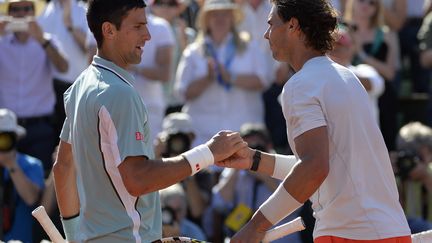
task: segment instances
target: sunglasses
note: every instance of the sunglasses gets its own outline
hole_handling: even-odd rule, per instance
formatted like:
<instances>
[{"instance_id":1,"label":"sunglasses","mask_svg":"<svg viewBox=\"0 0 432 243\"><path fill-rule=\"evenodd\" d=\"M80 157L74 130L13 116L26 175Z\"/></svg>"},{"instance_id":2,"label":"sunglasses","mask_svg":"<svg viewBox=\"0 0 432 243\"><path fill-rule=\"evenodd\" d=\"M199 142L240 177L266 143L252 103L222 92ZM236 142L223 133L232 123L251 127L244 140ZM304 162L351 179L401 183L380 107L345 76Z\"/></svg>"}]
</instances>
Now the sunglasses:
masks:
<instances>
[{"instance_id":1,"label":"sunglasses","mask_svg":"<svg viewBox=\"0 0 432 243\"><path fill-rule=\"evenodd\" d=\"M34 6L30 6L31 5L27 6L19 6L21 7L15 6L9 6L9 13L14 13L23 12L28 13L34 11Z\"/></svg>"},{"instance_id":2,"label":"sunglasses","mask_svg":"<svg viewBox=\"0 0 432 243\"><path fill-rule=\"evenodd\" d=\"M175 7L179 6L178 5L178 2L176 1L155 1L154 5L159 6Z\"/></svg>"},{"instance_id":3,"label":"sunglasses","mask_svg":"<svg viewBox=\"0 0 432 243\"><path fill-rule=\"evenodd\" d=\"M371 6L375 6L377 3L377 1L375 0L359 0L359 2L363 3L367 3Z\"/></svg>"}]
</instances>

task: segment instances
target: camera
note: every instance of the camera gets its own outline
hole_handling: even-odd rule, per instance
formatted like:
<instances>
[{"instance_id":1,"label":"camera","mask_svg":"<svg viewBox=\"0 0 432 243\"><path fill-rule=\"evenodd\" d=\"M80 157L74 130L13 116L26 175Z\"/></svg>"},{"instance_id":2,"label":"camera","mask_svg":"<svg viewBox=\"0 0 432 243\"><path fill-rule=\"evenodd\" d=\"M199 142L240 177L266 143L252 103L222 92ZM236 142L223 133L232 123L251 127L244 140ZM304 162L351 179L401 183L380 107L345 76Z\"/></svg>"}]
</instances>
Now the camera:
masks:
<instances>
[{"instance_id":1,"label":"camera","mask_svg":"<svg viewBox=\"0 0 432 243\"><path fill-rule=\"evenodd\" d=\"M9 152L15 149L17 145L17 136L15 132L0 132L0 152Z\"/></svg>"},{"instance_id":2,"label":"camera","mask_svg":"<svg viewBox=\"0 0 432 243\"><path fill-rule=\"evenodd\" d=\"M7 24L5 28L6 31L13 32L27 32L29 28L29 20L26 18L11 18Z\"/></svg>"},{"instance_id":3,"label":"camera","mask_svg":"<svg viewBox=\"0 0 432 243\"><path fill-rule=\"evenodd\" d=\"M398 170L396 174L398 176L403 180L408 178L410 173L421 161L419 156L414 151L410 150L402 150L397 153L397 157L396 164L397 170Z\"/></svg>"},{"instance_id":4,"label":"camera","mask_svg":"<svg viewBox=\"0 0 432 243\"><path fill-rule=\"evenodd\" d=\"M162 210L162 224L165 225L173 225L176 220L175 210L170 207L163 207Z\"/></svg>"},{"instance_id":5,"label":"camera","mask_svg":"<svg viewBox=\"0 0 432 243\"><path fill-rule=\"evenodd\" d=\"M164 154L162 155L165 157L169 157L178 155L190 149L191 145L191 140L188 134L184 133L177 133L173 134L169 134L166 139L166 150Z\"/></svg>"}]
</instances>

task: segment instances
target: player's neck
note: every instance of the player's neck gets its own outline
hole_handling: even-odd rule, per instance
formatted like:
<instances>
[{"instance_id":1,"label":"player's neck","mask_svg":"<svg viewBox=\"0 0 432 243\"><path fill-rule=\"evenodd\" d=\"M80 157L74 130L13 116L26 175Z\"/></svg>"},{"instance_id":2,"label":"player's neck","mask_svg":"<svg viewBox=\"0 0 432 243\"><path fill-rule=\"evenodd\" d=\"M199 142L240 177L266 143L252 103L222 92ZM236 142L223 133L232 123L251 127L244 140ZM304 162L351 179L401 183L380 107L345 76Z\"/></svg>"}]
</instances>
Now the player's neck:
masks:
<instances>
[{"instance_id":1,"label":"player's neck","mask_svg":"<svg viewBox=\"0 0 432 243\"><path fill-rule=\"evenodd\" d=\"M319 56L323 56L324 54L316 50L308 48L295 52L292 59L290 63L293 69L297 72L301 69L305 63L311 59Z\"/></svg>"},{"instance_id":2,"label":"player's neck","mask_svg":"<svg viewBox=\"0 0 432 243\"><path fill-rule=\"evenodd\" d=\"M122 68L123 69L127 69L129 65L122 60L115 52L109 51L102 47L103 48L98 48L97 52L97 56L114 63L116 65Z\"/></svg>"}]
</instances>

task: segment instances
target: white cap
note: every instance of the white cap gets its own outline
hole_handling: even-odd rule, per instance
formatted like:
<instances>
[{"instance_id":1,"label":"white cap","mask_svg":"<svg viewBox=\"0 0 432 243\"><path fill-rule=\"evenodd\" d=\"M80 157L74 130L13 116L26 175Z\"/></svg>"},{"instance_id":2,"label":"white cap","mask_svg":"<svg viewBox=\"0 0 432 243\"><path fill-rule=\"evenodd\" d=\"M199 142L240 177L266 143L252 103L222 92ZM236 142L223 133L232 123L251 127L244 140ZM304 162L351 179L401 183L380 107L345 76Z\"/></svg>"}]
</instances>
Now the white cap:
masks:
<instances>
[{"instance_id":1,"label":"white cap","mask_svg":"<svg viewBox=\"0 0 432 243\"><path fill-rule=\"evenodd\" d=\"M0 109L0 132L15 132L19 137L24 136L26 132L25 129L17 124L17 119L16 114L9 110L10 109L6 109L2 108L4 109Z\"/></svg>"},{"instance_id":2,"label":"white cap","mask_svg":"<svg viewBox=\"0 0 432 243\"><path fill-rule=\"evenodd\" d=\"M163 133L169 134L184 133L194 133L194 129L193 128L191 119L189 115L185 113L177 112L176 112L168 114L163 120L162 129Z\"/></svg>"}]
</instances>

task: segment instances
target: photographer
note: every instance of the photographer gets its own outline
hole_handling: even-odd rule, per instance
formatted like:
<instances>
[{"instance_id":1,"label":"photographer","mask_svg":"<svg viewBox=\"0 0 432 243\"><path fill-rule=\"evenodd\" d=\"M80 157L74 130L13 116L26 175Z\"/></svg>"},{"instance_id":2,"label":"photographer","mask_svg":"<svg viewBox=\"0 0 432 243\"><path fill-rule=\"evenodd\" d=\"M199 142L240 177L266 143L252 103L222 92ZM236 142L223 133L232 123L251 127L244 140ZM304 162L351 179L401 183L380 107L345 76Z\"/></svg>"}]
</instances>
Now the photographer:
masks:
<instances>
[{"instance_id":1,"label":"photographer","mask_svg":"<svg viewBox=\"0 0 432 243\"><path fill-rule=\"evenodd\" d=\"M399 181L399 186L401 202L404 208L412 232L415 233L430 229L432 228L431 222L432 216L431 198L432 192L432 129L429 127L419 122L410 122L402 127L399 131L397 139L397 147L398 151L392 157L394 168Z\"/></svg>"},{"instance_id":2,"label":"photographer","mask_svg":"<svg viewBox=\"0 0 432 243\"><path fill-rule=\"evenodd\" d=\"M175 184L167 188L161 190L160 193L162 209L163 237L167 237L182 236L188 237L200 240L206 240L206 236L201 228L186 218L187 210L187 201L185 192L181 184Z\"/></svg>"},{"instance_id":3,"label":"photographer","mask_svg":"<svg viewBox=\"0 0 432 243\"><path fill-rule=\"evenodd\" d=\"M24 242L32 242L32 226L33 220L31 214L33 207L39 200L44 184L42 165L40 161L34 158L16 151L17 140L25 135L25 129L17 124L17 119L15 115L12 111L5 109L0 109L0 173L2 173L3 200L2 204L3 216L3 231L4 239L0 239L6 241L14 239Z\"/></svg>"}]
</instances>

